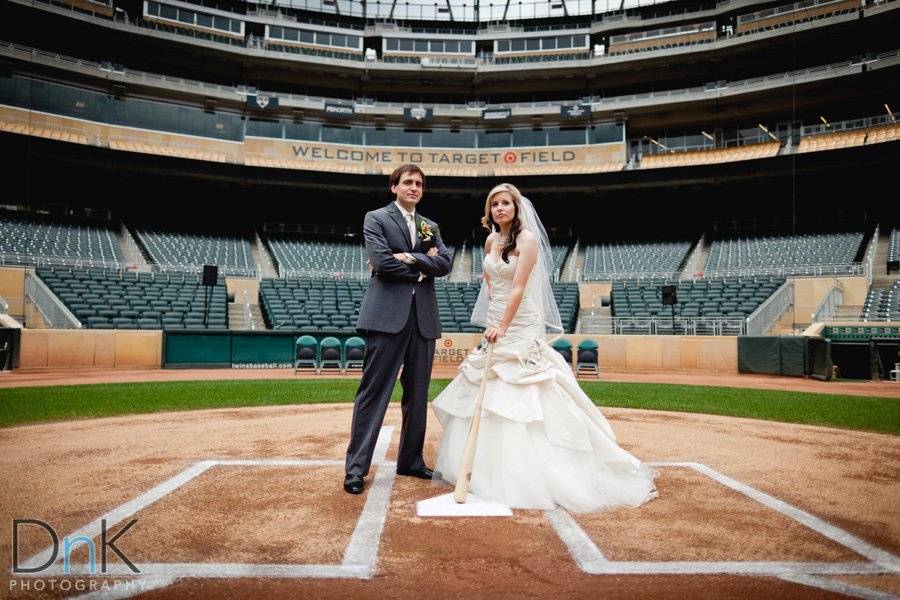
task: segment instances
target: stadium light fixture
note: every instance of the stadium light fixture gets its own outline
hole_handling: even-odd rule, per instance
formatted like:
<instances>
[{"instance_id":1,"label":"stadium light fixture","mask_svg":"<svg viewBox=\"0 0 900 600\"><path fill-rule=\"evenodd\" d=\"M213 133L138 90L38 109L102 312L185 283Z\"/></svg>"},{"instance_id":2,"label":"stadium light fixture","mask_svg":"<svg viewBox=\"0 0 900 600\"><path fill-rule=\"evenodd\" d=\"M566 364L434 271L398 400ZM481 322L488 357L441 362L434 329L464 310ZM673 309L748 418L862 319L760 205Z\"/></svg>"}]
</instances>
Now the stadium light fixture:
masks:
<instances>
[{"instance_id":1,"label":"stadium light fixture","mask_svg":"<svg viewBox=\"0 0 900 600\"><path fill-rule=\"evenodd\" d=\"M896 122L896 118L891 109L887 103L885 103L884 106L886 110L888 115L892 122Z\"/></svg>"},{"instance_id":2,"label":"stadium light fixture","mask_svg":"<svg viewBox=\"0 0 900 600\"><path fill-rule=\"evenodd\" d=\"M822 122L826 127L830 127L830 123L828 121L825 117L820 115L820 119Z\"/></svg>"},{"instance_id":3,"label":"stadium light fixture","mask_svg":"<svg viewBox=\"0 0 900 600\"><path fill-rule=\"evenodd\" d=\"M701 134L706 138L711 141L715 142L715 137L712 135L705 131L701 131Z\"/></svg>"},{"instance_id":4,"label":"stadium light fixture","mask_svg":"<svg viewBox=\"0 0 900 600\"><path fill-rule=\"evenodd\" d=\"M648 138L648 140L655 145L660 148L667 151L670 149L665 145L658 141L653 138Z\"/></svg>"},{"instance_id":5,"label":"stadium light fixture","mask_svg":"<svg viewBox=\"0 0 900 600\"><path fill-rule=\"evenodd\" d=\"M778 139L774 134L770 132L770 130L760 123L758 126L761 130L769 136L772 140L777 141L778 141Z\"/></svg>"}]
</instances>

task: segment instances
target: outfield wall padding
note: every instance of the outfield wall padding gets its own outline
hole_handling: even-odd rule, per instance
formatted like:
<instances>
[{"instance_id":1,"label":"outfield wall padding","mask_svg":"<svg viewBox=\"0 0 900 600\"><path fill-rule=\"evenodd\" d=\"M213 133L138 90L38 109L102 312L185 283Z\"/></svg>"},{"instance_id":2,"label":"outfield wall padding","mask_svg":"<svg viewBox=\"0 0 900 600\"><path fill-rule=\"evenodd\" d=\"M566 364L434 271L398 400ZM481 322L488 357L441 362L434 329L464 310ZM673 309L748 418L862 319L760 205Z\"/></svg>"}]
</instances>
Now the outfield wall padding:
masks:
<instances>
[{"instance_id":1,"label":"outfield wall padding","mask_svg":"<svg viewBox=\"0 0 900 600\"><path fill-rule=\"evenodd\" d=\"M738 341L738 368L740 373L764 374L798 376L802 376L809 373L809 359L808 338L801 336L739 336Z\"/></svg>"}]
</instances>

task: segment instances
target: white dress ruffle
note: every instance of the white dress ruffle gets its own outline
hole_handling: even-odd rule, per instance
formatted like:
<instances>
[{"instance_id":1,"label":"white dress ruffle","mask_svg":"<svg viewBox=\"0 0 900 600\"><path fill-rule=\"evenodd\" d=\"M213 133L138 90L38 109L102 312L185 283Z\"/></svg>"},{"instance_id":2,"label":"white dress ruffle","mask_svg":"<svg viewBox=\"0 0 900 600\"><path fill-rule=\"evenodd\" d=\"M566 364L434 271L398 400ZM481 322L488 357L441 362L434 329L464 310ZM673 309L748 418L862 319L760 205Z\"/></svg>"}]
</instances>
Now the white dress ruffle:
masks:
<instances>
[{"instance_id":1,"label":"white dress ruffle","mask_svg":"<svg viewBox=\"0 0 900 600\"><path fill-rule=\"evenodd\" d=\"M495 500L515 509L550 509L561 506L574 512L591 512L621 506L637 506L657 496L652 471L618 445L609 423L581 389L566 361L544 341L543 321L530 298L525 297L507 332L495 345L488 374L470 491L480 498ZM455 483L485 365L486 353L477 349L459 366L459 373L431 404L444 429L438 452L436 468L446 482ZM487 255L483 266L493 285L488 317L489 326L499 323L506 306L515 267L515 256L508 264Z\"/></svg>"}]
</instances>

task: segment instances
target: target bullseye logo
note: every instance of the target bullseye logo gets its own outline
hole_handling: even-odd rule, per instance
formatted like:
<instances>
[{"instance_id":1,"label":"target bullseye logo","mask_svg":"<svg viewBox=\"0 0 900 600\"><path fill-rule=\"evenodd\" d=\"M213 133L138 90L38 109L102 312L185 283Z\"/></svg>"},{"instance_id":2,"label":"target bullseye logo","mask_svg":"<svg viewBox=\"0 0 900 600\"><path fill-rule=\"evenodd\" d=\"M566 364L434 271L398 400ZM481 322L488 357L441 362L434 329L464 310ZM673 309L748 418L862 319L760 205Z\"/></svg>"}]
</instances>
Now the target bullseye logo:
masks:
<instances>
[{"instance_id":1,"label":"target bullseye logo","mask_svg":"<svg viewBox=\"0 0 900 600\"><path fill-rule=\"evenodd\" d=\"M446 339L443 341L443 345L447 348L451 348L453 345L453 340L451 339Z\"/></svg>"},{"instance_id":2,"label":"target bullseye logo","mask_svg":"<svg viewBox=\"0 0 900 600\"><path fill-rule=\"evenodd\" d=\"M505 163L509 164L514 163L517 161L517 155L513 152L508 152L503 155L503 159Z\"/></svg>"}]
</instances>

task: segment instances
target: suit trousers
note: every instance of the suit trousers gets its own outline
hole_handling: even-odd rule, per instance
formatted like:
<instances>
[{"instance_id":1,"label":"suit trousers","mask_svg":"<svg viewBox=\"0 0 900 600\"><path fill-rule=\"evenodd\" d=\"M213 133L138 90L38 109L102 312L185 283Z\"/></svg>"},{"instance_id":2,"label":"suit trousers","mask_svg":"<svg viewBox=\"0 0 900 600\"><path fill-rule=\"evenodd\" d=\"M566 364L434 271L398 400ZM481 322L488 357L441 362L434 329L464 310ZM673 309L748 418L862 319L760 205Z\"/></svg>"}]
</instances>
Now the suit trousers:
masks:
<instances>
[{"instance_id":1,"label":"suit trousers","mask_svg":"<svg viewBox=\"0 0 900 600\"><path fill-rule=\"evenodd\" d=\"M403 372L400 380L403 392L401 401L402 423L397 464L397 470L420 469L426 466L422 455L427 419L427 397L433 362L435 340L422 337L419 331L416 314L416 300L414 294L407 323L401 331L395 334L373 331L369 331L367 336L362 378L355 398L350 440L346 456L345 473L364 476L368 474L377 440L401 365Z\"/></svg>"}]
</instances>

